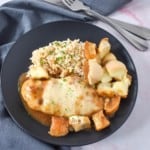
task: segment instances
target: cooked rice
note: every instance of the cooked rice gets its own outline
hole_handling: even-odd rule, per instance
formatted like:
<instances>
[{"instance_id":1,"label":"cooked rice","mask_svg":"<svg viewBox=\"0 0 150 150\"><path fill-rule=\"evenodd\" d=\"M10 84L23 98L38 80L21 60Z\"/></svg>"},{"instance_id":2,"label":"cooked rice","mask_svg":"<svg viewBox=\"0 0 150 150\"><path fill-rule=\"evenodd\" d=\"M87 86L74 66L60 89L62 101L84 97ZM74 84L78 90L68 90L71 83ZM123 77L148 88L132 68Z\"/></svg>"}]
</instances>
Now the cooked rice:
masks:
<instances>
[{"instance_id":1,"label":"cooked rice","mask_svg":"<svg viewBox=\"0 0 150 150\"><path fill-rule=\"evenodd\" d=\"M48 44L50 45L43 47L33 51L32 55L31 59L30 57L32 63L29 68L29 72L32 68L37 67L41 67L45 69L49 74L51 76L59 77L63 77L67 75L73 74L77 74L80 76L84 75L83 74L83 63L85 58L84 57L84 43L82 42L78 39L72 40L68 39L64 41L54 41Z\"/></svg>"}]
</instances>

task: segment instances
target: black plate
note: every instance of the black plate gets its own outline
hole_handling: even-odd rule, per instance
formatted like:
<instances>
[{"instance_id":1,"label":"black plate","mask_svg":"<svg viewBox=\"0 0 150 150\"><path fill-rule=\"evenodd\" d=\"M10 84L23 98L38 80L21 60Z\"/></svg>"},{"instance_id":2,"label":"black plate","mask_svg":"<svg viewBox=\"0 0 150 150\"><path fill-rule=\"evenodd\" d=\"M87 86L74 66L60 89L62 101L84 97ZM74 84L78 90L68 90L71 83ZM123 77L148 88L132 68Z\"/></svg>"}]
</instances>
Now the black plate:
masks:
<instances>
[{"instance_id":1,"label":"black plate","mask_svg":"<svg viewBox=\"0 0 150 150\"><path fill-rule=\"evenodd\" d=\"M137 76L135 67L131 58L126 50L118 40L110 34L102 29L90 24L85 23L81 22L67 21L57 21L59 22L48 23L41 26L27 33L20 38L13 47L8 54L6 58L2 68L1 81L2 91L6 107L9 113L17 125L33 136L41 140L52 144L61 145L76 146L88 144L101 140L110 135L114 132L125 122L132 110L134 106L136 100L138 83L137 80ZM92 41L98 44L99 40L104 37L108 37L110 40L112 46L112 50L115 54L119 60L123 61L126 65L129 71L133 78L132 84L130 88L128 97L124 100L121 101L121 105L118 111L115 116L111 121L111 126L104 130L99 132L94 131L94 129L90 131L84 131L77 133L71 133L64 137L55 138L48 135L48 128L38 123L29 116L25 110L21 102L17 88L18 78L22 73L27 71L28 66L30 63L29 59L33 50L42 46L46 45L50 42L56 40L65 40L68 38L73 39L78 38L83 41L87 40Z\"/></svg>"}]
</instances>

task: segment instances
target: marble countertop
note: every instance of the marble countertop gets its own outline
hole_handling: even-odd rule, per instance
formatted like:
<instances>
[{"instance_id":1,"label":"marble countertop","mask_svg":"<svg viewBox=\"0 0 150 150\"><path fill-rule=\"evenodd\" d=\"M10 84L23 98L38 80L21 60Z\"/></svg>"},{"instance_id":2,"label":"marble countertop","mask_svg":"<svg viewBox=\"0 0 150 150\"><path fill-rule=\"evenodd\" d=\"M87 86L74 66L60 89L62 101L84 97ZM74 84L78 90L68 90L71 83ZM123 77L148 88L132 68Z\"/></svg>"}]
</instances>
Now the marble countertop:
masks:
<instances>
[{"instance_id":1,"label":"marble countertop","mask_svg":"<svg viewBox=\"0 0 150 150\"><path fill-rule=\"evenodd\" d=\"M149 150L150 148L149 136L150 134L150 117L149 113L150 107L150 99L149 101L150 95L149 89L150 85L150 47L148 52L140 52L138 51L129 44L124 38L120 36L117 32L110 28L105 29L108 30L115 36L119 39L121 43L125 46L132 58L135 64L137 70L139 86L137 100L134 108L131 114L128 119L121 128L116 131L115 133L103 140L96 143L85 146L77 147L73 147L72 150ZM149 27L150 29L150 0L133 0L132 2L128 4L123 8L116 12L111 15L110 17L114 18L135 24L142 26ZM93 24L95 24L104 28L105 28L104 24L99 21L93 22ZM8 1L10 0L1 0L0 5Z\"/></svg>"}]
</instances>

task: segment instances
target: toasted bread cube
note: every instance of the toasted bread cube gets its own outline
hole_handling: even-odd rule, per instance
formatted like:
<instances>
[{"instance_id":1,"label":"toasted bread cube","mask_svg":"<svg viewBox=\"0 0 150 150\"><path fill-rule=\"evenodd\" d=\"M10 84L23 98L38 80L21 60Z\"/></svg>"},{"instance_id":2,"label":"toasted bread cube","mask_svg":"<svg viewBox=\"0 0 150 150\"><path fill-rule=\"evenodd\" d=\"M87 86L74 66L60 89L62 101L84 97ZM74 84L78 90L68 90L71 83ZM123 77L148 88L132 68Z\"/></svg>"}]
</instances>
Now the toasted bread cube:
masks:
<instances>
[{"instance_id":1,"label":"toasted bread cube","mask_svg":"<svg viewBox=\"0 0 150 150\"><path fill-rule=\"evenodd\" d=\"M27 76L28 76L34 79L48 79L49 77L48 72L43 68L39 66L38 67L32 66L31 66L27 74Z\"/></svg>"},{"instance_id":2,"label":"toasted bread cube","mask_svg":"<svg viewBox=\"0 0 150 150\"><path fill-rule=\"evenodd\" d=\"M111 48L111 44L109 43L109 39L107 38L103 38L100 42L98 47L98 51L100 55L101 59L105 57L103 56L105 56L109 53Z\"/></svg>"},{"instance_id":3,"label":"toasted bread cube","mask_svg":"<svg viewBox=\"0 0 150 150\"><path fill-rule=\"evenodd\" d=\"M92 59L96 57L96 44L88 41L86 41L84 47L84 54L86 59Z\"/></svg>"},{"instance_id":4,"label":"toasted bread cube","mask_svg":"<svg viewBox=\"0 0 150 150\"><path fill-rule=\"evenodd\" d=\"M107 119L102 110L96 113L92 116L92 119L94 123L95 127L96 130L99 131L109 126L110 125L110 121Z\"/></svg>"},{"instance_id":5,"label":"toasted bread cube","mask_svg":"<svg viewBox=\"0 0 150 150\"><path fill-rule=\"evenodd\" d=\"M102 62L101 58L99 53L98 52L95 58L94 58L97 62L99 64L103 63Z\"/></svg>"},{"instance_id":6,"label":"toasted bread cube","mask_svg":"<svg viewBox=\"0 0 150 150\"><path fill-rule=\"evenodd\" d=\"M85 60L83 66L83 70L85 82L86 80L88 83L88 77L89 69L89 65L88 60Z\"/></svg>"},{"instance_id":7,"label":"toasted bread cube","mask_svg":"<svg viewBox=\"0 0 150 150\"><path fill-rule=\"evenodd\" d=\"M78 131L86 129L91 128L91 124L90 119L86 116L73 116L69 117L69 125L73 128L75 132L79 132Z\"/></svg>"},{"instance_id":8,"label":"toasted bread cube","mask_svg":"<svg viewBox=\"0 0 150 150\"><path fill-rule=\"evenodd\" d=\"M104 65L108 62L113 60L117 60L116 56L112 53L108 53L102 60L102 64Z\"/></svg>"},{"instance_id":9,"label":"toasted bread cube","mask_svg":"<svg viewBox=\"0 0 150 150\"><path fill-rule=\"evenodd\" d=\"M110 82L112 79L112 78L107 71L106 68L103 68L103 74L101 78L101 82L104 83Z\"/></svg>"},{"instance_id":10,"label":"toasted bread cube","mask_svg":"<svg viewBox=\"0 0 150 150\"><path fill-rule=\"evenodd\" d=\"M50 129L50 131L48 132L50 135L58 137L67 135L69 131L69 123L68 119L64 118L65 117L60 117L52 116L51 124Z\"/></svg>"},{"instance_id":11,"label":"toasted bread cube","mask_svg":"<svg viewBox=\"0 0 150 150\"><path fill-rule=\"evenodd\" d=\"M88 80L89 84L92 85L98 83L100 81L103 74L103 69L100 64L97 63L95 59L93 59L95 60L91 59L88 61L89 65Z\"/></svg>"},{"instance_id":12,"label":"toasted bread cube","mask_svg":"<svg viewBox=\"0 0 150 150\"><path fill-rule=\"evenodd\" d=\"M104 104L104 108L106 115L110 116L109 117L113 116L118 109L120 104L121 98L120 96L116 96L111 98L106 98Z\"/></svg>"},{"instance_id":13,"label":"toasted bread cube","mask_svg":"<svg viewBox=\"0 0 150 150\"><path fill-rule=\"evenodd\" d=\"M105 66L108 72L111 77L117 80L122 80L124 77L125 76L127 75L127 69L125 65L125 64L120 61L116 60L111 60L113 61L109 61Z\"/></svg>"},{"instance_id":14,"label":"toasted bread cube","mask_svg":"<svg viewBox=\"0 0 150 150\"><path fill-rule=\"evenodd\" d=\"M112 97L117 94L115 92L112 88L112 83L108 82L104 83L99 83L97 87L97 93L101 96L105 96Z\"/></svg>"},{"instance_id":15,"label":"toasted bread cube","mask_svg":"<svg viewBox=\"0 0 150 150\"><path fill-rule=\"evenodd\" d=\"M113 83L108 82L100 83L97 85L97 93L101 96L105 96L112 97L116 95L120 96L124 98L126 98L128 94L128 90L131 83L131 77L128 75L124 77L123 80L119 81L111 82Z\"/></svg>"},{"instance_id":16,"label":"toasted bread cube","mask_svg":"<svg viewBox=\"0 0 150 150\"><path fill-rule=\"evenodd\" d=\"M124 98L126 98L128 94L128 90L131 83L131 77L129 76L125 76L123 80L121 81L117 81L112 84L112 87L115 92L119 94L117 95L119 95Z\"/></svg>"}]
</instances>

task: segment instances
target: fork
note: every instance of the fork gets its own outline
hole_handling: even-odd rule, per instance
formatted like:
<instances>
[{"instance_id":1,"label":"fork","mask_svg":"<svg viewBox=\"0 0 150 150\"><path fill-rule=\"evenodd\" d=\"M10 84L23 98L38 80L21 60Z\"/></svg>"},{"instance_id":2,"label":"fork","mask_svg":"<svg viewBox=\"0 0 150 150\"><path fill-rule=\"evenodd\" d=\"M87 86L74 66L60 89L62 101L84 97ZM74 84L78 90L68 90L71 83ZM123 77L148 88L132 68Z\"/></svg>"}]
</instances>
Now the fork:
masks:
<instances>
[{"instance_id":1,"label":"fork","mask_svg":"<svg viewBox=\"0 0 150 150\"><path fill-rule=\"evenodd\" d=\"M111 19L100 14L92 10L87 6L84 5L81 1L77 0L62 0L62 1L67 7L73 11L83 11L87 13L89 15L96 17L102 21L106 23L115 29L131 44L136 48L141 51L146 51L148 49L148 45L147 41L146 41L143 39L137 36L136 36L128 31L124 30L126 29L121 28L121 26Z\"/></svg>"},{"instance_id":2,"label":"fork","mask_svg":"<svg viewBox=\"0 0 150 150\"><path fill-rule=\"evenodd\" d=\"M121 21L111 18L109 18L110 20L118 24L123 28L128 31L146 40L150 40L150 29L145 27L140 26L125 22ZM61 4L63 4L61 0L43 0L49 3L54 4L61 7L64 6Z\"/></svg>"}]
</instances>

